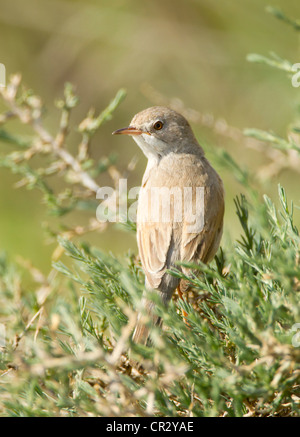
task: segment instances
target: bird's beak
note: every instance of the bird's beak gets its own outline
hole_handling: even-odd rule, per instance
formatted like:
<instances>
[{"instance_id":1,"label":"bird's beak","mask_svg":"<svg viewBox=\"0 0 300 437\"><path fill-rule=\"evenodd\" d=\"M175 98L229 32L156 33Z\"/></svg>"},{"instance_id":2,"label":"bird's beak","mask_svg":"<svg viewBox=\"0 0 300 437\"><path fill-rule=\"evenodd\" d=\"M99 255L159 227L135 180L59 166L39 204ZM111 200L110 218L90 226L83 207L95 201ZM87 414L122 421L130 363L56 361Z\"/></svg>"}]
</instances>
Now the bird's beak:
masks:
<instances>
[{"instance_id":1,"label":"bird's beak","mask_svg":"<svg viewBox=\"0 0 300 437\"><path fill-rule=\"evenodd\" d=\"M114 135L118 134L133 135L140 135L144 133L144 132L134 127L130 126L129 127L123 128L117 130L112 133Z\"/></svg>"}]
</instances>

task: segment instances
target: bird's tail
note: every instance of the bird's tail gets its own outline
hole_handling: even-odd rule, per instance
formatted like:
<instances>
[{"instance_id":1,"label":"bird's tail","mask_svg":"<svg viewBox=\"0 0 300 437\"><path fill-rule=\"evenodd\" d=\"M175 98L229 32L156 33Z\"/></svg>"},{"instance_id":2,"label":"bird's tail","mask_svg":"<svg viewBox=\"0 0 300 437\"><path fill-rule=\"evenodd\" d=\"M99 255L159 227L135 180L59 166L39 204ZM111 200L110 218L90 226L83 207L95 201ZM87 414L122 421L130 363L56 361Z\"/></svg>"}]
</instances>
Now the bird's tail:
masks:
<instances>
[{"instance_id":1,"label":"bird's tail","mask_svg":"<svg viewBox=\"0 0 300 437\"><path fill-rule=\"evenodd\" d=\"M161 317L157 316L155 313L155 306L156 306L154 302L147 299L146 294L147 294L145 291L142 301L143 311L138 314L137 322L132 338L133 342L145 345L149 342L149 338L151 327L158 326L162 326L162 321ZM157 291L161 298L163 303L167 306L170 299L166 296L166 293L163 293L157 290L154 291Z\"/></svg>"}]
</instances>

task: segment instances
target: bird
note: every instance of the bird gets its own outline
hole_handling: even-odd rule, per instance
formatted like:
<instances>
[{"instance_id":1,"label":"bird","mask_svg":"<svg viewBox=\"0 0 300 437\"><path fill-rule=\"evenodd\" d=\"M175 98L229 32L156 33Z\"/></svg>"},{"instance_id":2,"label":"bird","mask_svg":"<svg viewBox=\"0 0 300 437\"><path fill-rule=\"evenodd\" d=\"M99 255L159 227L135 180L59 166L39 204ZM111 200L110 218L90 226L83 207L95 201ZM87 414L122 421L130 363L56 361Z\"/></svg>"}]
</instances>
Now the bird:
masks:
<instances>
[{"instance_id":1,"label":"bird","mask_svg":"<svg viewBox=\"0 0 300 437\"><path fill-rule=\"evenodd\" d=\"M137 243L142 266L145 276L145 287L142 299L142 311L138 314L135 328L132 337L133 342L145 345L149 345L151 326L162 326L162 321L155 311L155 303L149 297L150 292L158 294L166 308L175 291L182 297L184 292L189 288L190 281L169 273L174 268L182 272L185 277L191 277L195 272L179 263L209 263L214 257L219 247L222 235L224 215L224 186L221 178L206 158L204 151L198 142L189 123L184 116L170 108L159 106L154 106L137 113L131 121L128 127L114 131L113 135L128 135L133 138L148 160L139 195L136 219ZM152 323L145 323L145 314Z\"/></svg>"}]
</instances>

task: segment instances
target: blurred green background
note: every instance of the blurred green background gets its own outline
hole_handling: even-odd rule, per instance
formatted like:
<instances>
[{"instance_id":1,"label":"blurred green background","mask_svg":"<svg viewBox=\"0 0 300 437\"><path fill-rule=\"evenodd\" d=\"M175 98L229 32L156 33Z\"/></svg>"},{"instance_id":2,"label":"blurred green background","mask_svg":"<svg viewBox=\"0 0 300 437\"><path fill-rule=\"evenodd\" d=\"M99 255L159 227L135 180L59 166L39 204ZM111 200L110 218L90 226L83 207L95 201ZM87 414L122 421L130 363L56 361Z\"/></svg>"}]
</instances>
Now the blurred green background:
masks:
<instances>
[{"instance_id":1,"label":"blurred green background","mask_svg":"<svg viewBox=\"0 0 300 437\"><path fill-rule=\"evenodd\" d=\"M268 55L271 50L294 63L300 62L299 38L293 29L265 11L267 4L281 8L289 17L300 18L299 0L270 1L260 0L183 0L152 0L148 2L137 0L46 0L1 0L0 16L1 62L6 65L7 76L16 72L22 72L24 83L42 97L47 109L45 125L52 133L56 132L60 112L54 107L54 99L62 95L64 82L69 81L75 85L81 102L72 115L72 123L75 127L85 116L90 107L94 107L97 113L104 109L120 87L127 88L127 98L116 111L114 118L103 126L93 139L92 156L96 159L114 152L118 155L117 167L124 170L133 156L140 158L136 169L129 179L129 186L139 185L146 163L145 159L130 138L119 138L110 136L113 130L127 125L135 113L156 103L147 90L150 86L169 99L178 98L188 107L226 120L229 125L242 129L252 127L273 131L285 137L288 124L294 120L299 99L300 88L293 88L284 73L266 66L246 62L248 52ZM47 221L56 226L56 221L48 217L39 192L16 189L12 186L19 178L6 170L0 169L0 249L5 249L13 258L17 254L30 259L45 272L50 266L50 256L54 246L46 244L42 223ZM197 124L192 124L197 137L210 152L209 156L213 163L213 147L223 147L243 166L248 166L254 174L265 159L262 155ZM118 254L136 248L135 237L111 228L107 232L92 237L93 244ZM220 170L225 183L226 201L225 238L227 234L239 235L233 199L242 189L230 175ZM299 175L286 170L262 191L277 199L277 182L284 184L290 199L299 204ZM79 137L74 133L69 142L71 148L76 145ZM112 183L106 176L98 180L99 184ZM21 133L19 124L11 123L11 128ZM86 215L76 217L80 223L84 223ZM3 151L9 150L9 146L0 144ZM5 109L0 102L0 111Z\"/></svg>"}]
</instances>

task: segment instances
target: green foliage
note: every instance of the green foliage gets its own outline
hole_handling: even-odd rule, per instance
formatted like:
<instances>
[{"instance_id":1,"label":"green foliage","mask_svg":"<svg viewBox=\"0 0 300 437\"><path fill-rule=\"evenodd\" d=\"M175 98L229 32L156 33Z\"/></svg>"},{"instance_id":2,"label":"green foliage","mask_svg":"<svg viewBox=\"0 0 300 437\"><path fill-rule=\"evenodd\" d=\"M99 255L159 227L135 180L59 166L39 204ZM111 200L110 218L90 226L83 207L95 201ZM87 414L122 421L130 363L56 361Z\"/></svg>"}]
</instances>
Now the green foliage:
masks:
<instances>
[{"instance_id":1,"label":"green foliage","mask_svg":"<svg viewBox=\"0 0 300 437\"><path fill-rule=\"evenodd\" d=\"M282 59L277 55L275 53L271 52L270 54L271 58L269 58L265 56L257 54L249 54L246 59L250 62L254 62L268 65L287 72L295 74L294 73L296 72L292 69L293 65L290 61Z\"/></svg>"}]
</instances>

